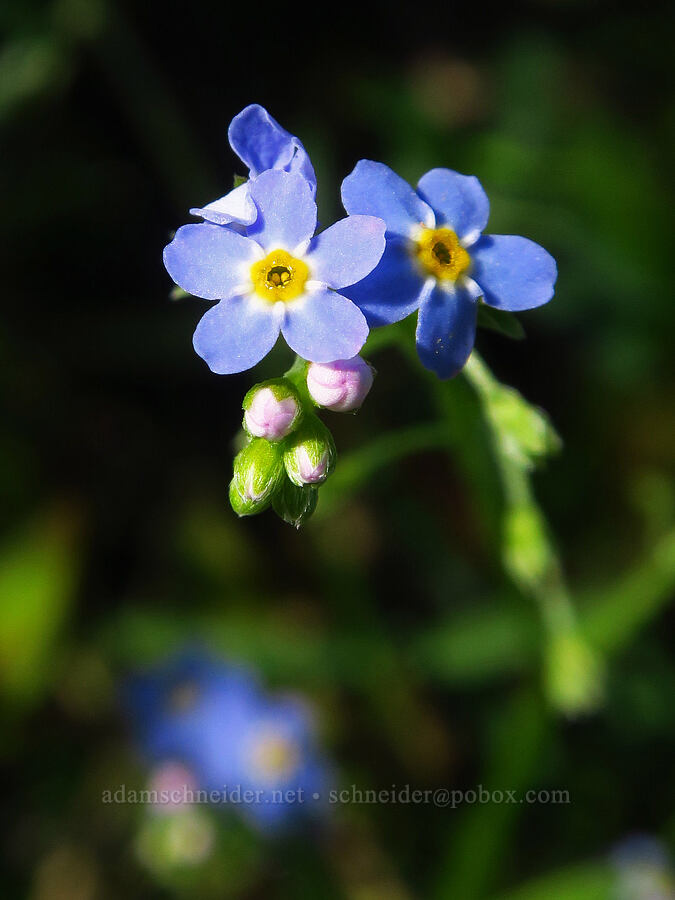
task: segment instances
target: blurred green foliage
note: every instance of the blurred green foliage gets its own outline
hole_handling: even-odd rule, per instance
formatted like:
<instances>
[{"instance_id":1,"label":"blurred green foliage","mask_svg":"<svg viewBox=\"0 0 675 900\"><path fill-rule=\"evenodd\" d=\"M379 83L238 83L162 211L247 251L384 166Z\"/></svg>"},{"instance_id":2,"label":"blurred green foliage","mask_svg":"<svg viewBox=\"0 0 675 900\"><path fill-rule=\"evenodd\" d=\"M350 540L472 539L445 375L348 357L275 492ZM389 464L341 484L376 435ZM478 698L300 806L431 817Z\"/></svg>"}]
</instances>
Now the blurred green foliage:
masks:
<instances>
[{"instance_id":1,"label":"blurred green foliage","mask_svg":"<svg viewBox=\"0 0 675 900\"><path fill-rule=\"evenodd\" d=\"M426 897L507 900L612 898L623 888L609 849L634 831L651 833L672 851L675 841L673 608L675 521L669 168L674 118L667 5L558 2L439 9L416 16L397 10L334 11L330 34L297 18L290 40L276 18L250 36L225 5L136 4L109 0L11 0L0 9L0 174L3 290L0 461L0 693L8 827L3 896L46 900L130 897ZM463 376L443 385L421 369L412 352L411 322L372 334L366 352L380 373L360 415L331 418L340 459L312 521L299 534L270 515L237 522L226 498L242 396L253 381L280 375L291 361L280 347L250 376L218 380L193 353L189 340L201 302L172 294L160 250L189 207L218 197L236 174L224 133L229 118L251 100L261 102L308 146L318 172L321 221L339 216L338 183L361 156L384 160L413 182L433 165L478 174L492 200L490 231L529 235L555 253L561 274L553 303L518 318L483 321L476 354ZM258 669L270 687L305 693L316 706L327 752L345 786L570 791L570 804L343 805L326 833L269 841L207 810L199 821L159 822L136 806L100 803L102 789L143 784L147 775L129 747L116 699L120 677L189 641L203 642Z\"/></svg>"},{"instance_id":2,"label":"blurred green foliage","mask_svg":"<svg viewBox=\"0 0 675 900\"><path fill-rule=\"evenodd\" d=\"M18 535L8 535L5 543L0 550L0 603L2 610L0 621L0 680L3 698L13 706L36 703L51 687L50 682L58 656L56 649L60 643L76 588L77 552L74 547L71 518L65 510L43 515L40 521L31 524Z\"/></svg>"}]
</instances>

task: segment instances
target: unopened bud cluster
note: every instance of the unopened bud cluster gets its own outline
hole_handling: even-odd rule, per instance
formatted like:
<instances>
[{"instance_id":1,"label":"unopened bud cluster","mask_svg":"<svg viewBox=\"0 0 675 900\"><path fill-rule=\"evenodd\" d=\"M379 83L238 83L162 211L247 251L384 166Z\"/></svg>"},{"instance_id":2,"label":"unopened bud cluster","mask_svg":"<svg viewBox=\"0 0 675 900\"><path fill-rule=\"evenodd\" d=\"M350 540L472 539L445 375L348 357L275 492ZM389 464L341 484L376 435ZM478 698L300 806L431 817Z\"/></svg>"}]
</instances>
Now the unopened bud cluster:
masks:
<instances>
[{"instance_id":1,"label":"unopened bud cluster","mask_svg":"<svg viewBox=\"0 0 675 900\"><path fill-rule=\"evenodd\" d=\"M340 412L354 411L359 408L373 383L374 370L359 356L324 364L297 362L285 377L258 384L249 391L243 401L243 428L250 440L234 459L234 474L228 491L232 508L240 516L254 515L272 506L281 518L299 528L312 514L317 504L318 487L330 476L336 461L336 449L331 433L314 412L315 406Z\"/></svg>"}]
</instances>

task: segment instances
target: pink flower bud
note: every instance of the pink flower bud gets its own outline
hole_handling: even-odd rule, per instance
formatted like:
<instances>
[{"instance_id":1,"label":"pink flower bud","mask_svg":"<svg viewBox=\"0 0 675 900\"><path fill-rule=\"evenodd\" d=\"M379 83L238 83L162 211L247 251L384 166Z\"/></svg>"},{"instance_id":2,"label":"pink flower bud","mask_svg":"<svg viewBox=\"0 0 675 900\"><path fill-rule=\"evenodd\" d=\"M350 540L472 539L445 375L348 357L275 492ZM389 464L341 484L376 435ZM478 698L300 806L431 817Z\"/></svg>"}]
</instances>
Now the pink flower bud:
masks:
<instances>
[{"instance_id":1,"label":"pink flower bud","mask_svg":"<svg viewBox=\"0 0 675 900\"><path fill-rule=\"evenodd\" d=\"M263 387L256 391L244 415L244 423L247 430L251 435L273 441L278 441L285 437L292 431L297 419L299 410L298 404L294 396L289 396L278 398L271 387Z\"/></svg>"},{"instance_id":2,"label":"pink flower bud","mask_svg":"<svg viewBox=\"0 0 675 900\"><path fill-rule=\"evenodd\" d=\"M192 802L192 798L199 787L195 778L191 771L179 762L168 761L163 763L151 773L151 779L149 788L154 794L152 812L159 814L173 813Z\"/></svg>"},{"instance_id":3,"label":"pink flower bud","mask_svg":"<svg viewBox=\"0 0 675 900\"><path fill-rule=\"evenodd\" d=\"M295 456L298 480L305 484L314 484L322 482L326 478L328 462L328 450L324 451L321 456L316 459L312 459L306 447L302 446L297 448Z\"/></svg>"},{"instance_id":4,"label":"pink flower bud","mask_svg":"<svg viewBox=\"0 0 675 900\"><path fill-rule=\"evenodd\" d=\"M355 410L361 406L373 383L374 375L372 368L359 355L347 360L339 360L325 364L311 363L308 368L307 377L307 387L312 398L317 405L338 412L347 412Z\"/></svg>"},{"instance_id":5,"label":"pink flower bud","mask_svg":"<svg viewBox=\"0 0 675 900\"><path fill-rule=\"evenodd\" d=\"M310 414L306 419L292 439L284 452L284 463L288 477L296 486L321 484L328 477L335 463L336 452L331 434L319 419Z\"/></svg>"}]
</instances>

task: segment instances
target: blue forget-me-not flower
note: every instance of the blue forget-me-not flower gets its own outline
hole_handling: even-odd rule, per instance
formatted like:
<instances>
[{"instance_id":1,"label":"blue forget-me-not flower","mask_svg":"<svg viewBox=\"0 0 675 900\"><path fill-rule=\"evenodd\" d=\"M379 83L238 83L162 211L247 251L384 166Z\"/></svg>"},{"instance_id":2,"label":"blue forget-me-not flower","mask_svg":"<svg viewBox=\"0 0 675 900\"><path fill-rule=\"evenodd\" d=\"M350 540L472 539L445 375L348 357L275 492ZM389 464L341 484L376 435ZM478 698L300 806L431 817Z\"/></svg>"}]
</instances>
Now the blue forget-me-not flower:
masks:
<instances>
[{"instance_id":1,"label":"blue forget-me-not flower","mask_svg":"<svg viewBox=\"0 0 675 900\"><path fill-rule=\"evenodd\" d=\"M343 205L349 214L375 215L386 222L387 247L375 272L344 292L363 310L371 327L393 323L419 309L416 337L418 354L423 364L444 379L453 376L464 366L475 342L478 299L499 310L520 311L540 306L552 298L557 272L555 260L545 249L527 238L509 235L482 235L489 216L489 201L478 179L443 168L432 169L420 179L416 191L385 164L362 159L342 184Z\"/></svg>"},{"instance_id":2,"label":"blue forget-me-not flower","mask_svg":"<svg viewBox=\"0 0 675 900\"><path fill-rule=\"evenodd\" d=\"M127 688L126 700L138 746L148 761L158 763L171 761L186 766L201 790L214 793L262 828L280 825L304 809L308 812L323 809L316 796L324 797L329 784L329 767L319 748L311 710L302 700L290 697L273 697L264 692L250 672L205 654L192 652L175 657L160 667L132 679Z\"/></svg>"},{"instance_id":3,"label":"blue forget-me-not flower","mask_svg":"<svg viewBox=\"0 0 675 900\"><path fill-rule=\"evenodd\" d=\"M252 104L243 109L232 121L228 130L228 139L233 150L249 169L249 178L253 178L269 169L277 169L301 174L309 184L313 197L316 192L316 176L307 152L299 139L288 132L260 105ZM250 182L247 180L224 196L202 208L191 208L191 213L215 224L251 225L257 217L257 210L250 194Z\"/></svg>"},{"instance_id":4,"label":"blue forget-me-not flower","mask_svg":"<svg viewBox=\"0 0 675 900\"><path fill-rule=\"evenodd\" d=\"M317 209L310 185L300 173L269 169L250 181L250 195L257 211L255 221L239 230L207 222L182 226L164 252L164 263L173 280L188 293L207 299L221 301L205 314L197 326L193 341L195 349L217 375L244 371L259 362L273 347L280 332L298 356L317 363L356 356L368 335L368 325L362 312L340 290L366 277L380 261L385 246L383 221L369 214L345 217L313 238L317 223Z\"/></svg>"}]
</instances>

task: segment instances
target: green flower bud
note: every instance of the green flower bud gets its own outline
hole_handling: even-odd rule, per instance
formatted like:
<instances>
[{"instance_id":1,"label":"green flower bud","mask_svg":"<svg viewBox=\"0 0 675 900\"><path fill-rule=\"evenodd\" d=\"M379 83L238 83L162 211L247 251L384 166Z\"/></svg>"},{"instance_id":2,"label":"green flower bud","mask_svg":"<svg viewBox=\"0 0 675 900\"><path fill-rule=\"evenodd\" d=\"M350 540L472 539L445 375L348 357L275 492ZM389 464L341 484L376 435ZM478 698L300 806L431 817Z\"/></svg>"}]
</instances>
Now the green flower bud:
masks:
<instances>
[{"instance_id":1,"label":"green flower bud","mask_svg":"<svg viewBox=\"0 0 675 900\"><path fill-rule=\"evenodd\" d=\"M284 475L282 452L278 444L271 443L261 438L255 438L238 453L234 461L234 476L230 484L229 493L230 502L235 513L240 516L252 515L261 512L269 506L275 491L279 486Z\"/></svg>"},{"instance_id":2,"label":"green flower bud","mask_svg":"<svg viewBox=\"0 0 675 900\"><path fill-rule=\"evenodd\" d=\"M246 395L243 402L244 415L243 426L249 435L273 441L282 440L298 427L303 415L302 404L296 390L290 382L282 378L268 381L254 386Z\"/></svg>"},{"instance_id":3,"label":"green flower bud","mask_svg":"<svg viewBox=\"0 0 675 900\"><path fill-rule=\"evenodd\" d=\"M289 479L298 486L323 483L332 471L336 460L336 451L331 433L316 416L307 416L304 422L291 438L284 453L284 463Z\"/></svg>"},{"instance_id":4,"label":"green flower bud","mask_svg":"<svg viewBox=\"0 0 675 900\"><path fill-rule=\"evenodd\" d=\"M310 484L300 487L291 482L288 478L284 478L281 486L272 498L272 505L276 513L285 521L299 529L311 516L316 508L318 496L318 488Z\"/></svg>"}]
</instances>

